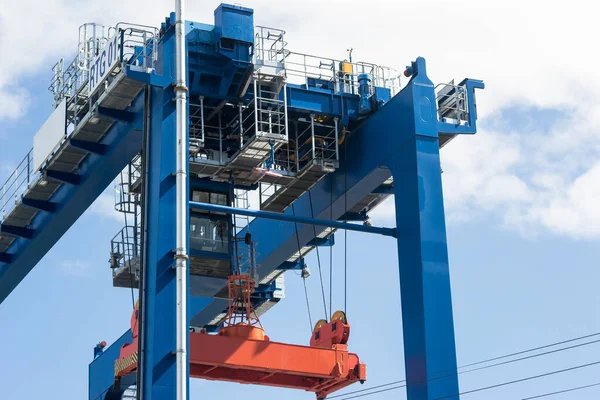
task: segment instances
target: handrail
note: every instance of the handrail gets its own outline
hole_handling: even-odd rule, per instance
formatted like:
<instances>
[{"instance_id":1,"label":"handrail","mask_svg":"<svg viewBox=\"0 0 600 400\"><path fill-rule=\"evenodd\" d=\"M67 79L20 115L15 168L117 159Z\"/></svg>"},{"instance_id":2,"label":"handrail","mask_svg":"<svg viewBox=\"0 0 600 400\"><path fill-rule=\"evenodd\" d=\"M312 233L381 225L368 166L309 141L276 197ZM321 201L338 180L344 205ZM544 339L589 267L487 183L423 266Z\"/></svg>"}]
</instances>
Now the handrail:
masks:
<instances>
[{"instance_id":1,"label":"handrail","mask_svg":"<svg viewBox=\"0 0 600 400\"><path fill-rule=\"evenodd\" d=\"M0 222L4 220L7 215L12 211L19 200L29 187L35 180L36 176L33 171L33 149L31 149L11 174L6 181L0 188L0 205L1 209L0 216Z\"/></svg>"}]
</instances>

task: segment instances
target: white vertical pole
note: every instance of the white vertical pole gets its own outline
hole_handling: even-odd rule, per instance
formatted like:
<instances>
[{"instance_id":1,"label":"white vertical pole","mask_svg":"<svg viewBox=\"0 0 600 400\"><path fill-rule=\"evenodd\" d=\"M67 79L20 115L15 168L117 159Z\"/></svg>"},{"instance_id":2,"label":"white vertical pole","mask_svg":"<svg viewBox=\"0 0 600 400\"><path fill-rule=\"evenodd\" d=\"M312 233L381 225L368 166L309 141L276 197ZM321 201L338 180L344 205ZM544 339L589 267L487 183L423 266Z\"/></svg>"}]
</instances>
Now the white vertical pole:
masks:
<instances>
[{"instance_id":1,"label":"white vertical pole","mask_svg":"<svg viewBox=\"0 0 600 400\"><path fill-rule=\"evenodd\" d=\"M176 0L176 19L175 23L176 41L176 84L174 89L176 98L176 182L176 252L175 256L176 266L176 394L176 400L188 400L187 385L187 303L187 264L188 260L187 249L187 166L188 161L185 156L187 152L187 102L185 41L184 32L185 28L184 7L184 0Z\"/></svg>"}]
</instances>

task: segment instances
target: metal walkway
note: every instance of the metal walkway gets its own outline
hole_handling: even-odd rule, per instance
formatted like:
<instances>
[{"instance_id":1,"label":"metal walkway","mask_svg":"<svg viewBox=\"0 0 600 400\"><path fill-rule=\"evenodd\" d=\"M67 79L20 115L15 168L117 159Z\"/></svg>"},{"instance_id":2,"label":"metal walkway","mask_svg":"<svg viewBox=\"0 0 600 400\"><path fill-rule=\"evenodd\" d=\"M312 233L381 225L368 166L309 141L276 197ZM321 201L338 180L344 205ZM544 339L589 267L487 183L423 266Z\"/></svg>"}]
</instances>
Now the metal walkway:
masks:
<instances>
[{"instance_id":1,"label":"metal walkway","mask_svg":"<svg viewBox=\"0 0 600 400\"><path fill-rule=\"evenodd\" d=\"M115 112L121 112L129 108L139 96L145 84L128 78L122 70L95 103L93 112L88 111L72 133L66 134L56 150L45 161L39 171L33 171L33 151L29 152L17 169L0 189L2 210L0 230L0 303L34 266L36 261L27 265L25 271L20 271L18 281L6 282L5 275L22 256L28 246L34 242L44 242L44 248L49 249L80 215L72 216L58 222L60 228L49 233L47 224L53 219L60 219L61 214L70 213L75 210L65 210L73 197L87 197L85 202L78 201L77 208L85 211L103 190L118 175L108 172L118 165L121 169L136 153L130 154L131 146L141 146L141 135L131 135L127 132L121 132L121 137L115 137L116 131L106 140L110 132L120 130L115 128L119 118L108 116ZM84 181L91 180L108 182L103 187L96 187L90 193L96 192L97 196L78 196L77 192L85 191ZM103 170L101 166L107 155L121 152L125 149L125 158L118 160L112 159L111 168ZM40 260L47 250L30 257ZM76 113L67 110L67 116L75 117ZM121 145L122 149L111 148L111 145ZM139 101L138 103L139 112L143 108ZM45 230L44 235L40 235L41 230Z\"/></svg>"}]
</instances>

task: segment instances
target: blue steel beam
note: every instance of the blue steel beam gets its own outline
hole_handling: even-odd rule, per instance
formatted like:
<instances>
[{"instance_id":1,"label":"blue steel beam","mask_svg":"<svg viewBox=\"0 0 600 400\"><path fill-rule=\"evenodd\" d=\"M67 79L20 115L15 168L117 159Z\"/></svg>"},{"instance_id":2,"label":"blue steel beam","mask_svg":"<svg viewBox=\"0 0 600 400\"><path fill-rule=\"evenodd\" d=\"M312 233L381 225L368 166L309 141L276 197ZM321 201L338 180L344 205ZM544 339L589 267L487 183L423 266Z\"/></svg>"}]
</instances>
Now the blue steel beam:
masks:
<instances>
[{"instance_id":1,"label":"blue steel beam","mask_svg":"<svg viewBox=\"0 0 600 400\"><path fill-rule=\"evenodd\" d=\"M298 111L304 113L309 113L311 112L325 115L341 117L348 116L358 116L359 104L359 96L350 94L334 94L333 90L314 88L308 88L303 85L287 84L287 102L289 111ZM280 94L280 100L283 100L283 94Z\"/></svg>"},{"instance_id":2,"label":"blue steel beam","mask_svg":"<svg viewBox=\"0 0 600 400\"><path fill-rule=\"evenodd\" d=\"M457 377L440 378L434 374L444 370L454 370L456 366L453 323L439 156L438 122L434 87L426 75L424 59L418 58L414 64L413 78L402 91L367 120L347 138L339 152L348 156L340 161L340 168L312 187L312 207L308 194L304 194L285 211L286 215L337 219L385 182L394 173L398 241L406 370L408 382L407 391L409 400L425 400L458 394ZM260 276L265 276L284 263L297 249L299 240L301 247L315 237L312 227L300 226L296 235L294 227L282 222L256 219L249 225L254 239L259 244L257 261ZM473 120L471 130L477 129Z\"/></svg>"},{"instance_id":3,"label":"blue steel beam","mask_svg":"<svg viewBox=\"0 0 600 400\"><path fill-rule=\"evenodd\" d=\"M115 396L121 393L108 394L114 383L114 361L118 358L121 347L125 344L132 342L132 335L131 330L127 330L124 334L109 347L104 350L89 366L89 373L90 377L94 376L95 379L89 379L89 399L99 399L122 398Z\"/></svg>"},{"instance_id":4,"label":"blue steel beam","mask_svg":"<svg viewBox=\"0 0 600 400\"><path fill-rule=\"evenodd\" d=\"M391 228L375 227L346 223L333 220L320 219L298 215L289 215L284 213L280 213L256 210L238 208L214 204L194 202L190 201L189 205L195 209L247 216L279 221L289 222L314 226L328 227L368 233L372 233L387 236L396 237L396 228Z\"/></svg>"},{"instance_id":5,"label":"blue steel beam","mask_svg":"<svg viewBox=\"0 0 600 400\"><path fill-rule=\"evenodd\" d=\"M48 206L49 212L38 213L33 220L30 228L35 234L31 239L19 238L9 248L4 259L10 262L0 266L0 303L4 300L83 213L114 179L141 148L141 130L143 119L143 93L133 102L132 111L136 112L136 119L133 124L115 123L102 139L101 144L108 146L105 155L91 153L82 161L77 175L60 173L56 171L48 171L46 176L70 183L60 187L51 199L54 206ZM28 203L29 206L47 207L39 203Z\"/></svg>"},{"instance_id":6,"label":"blue steel beam","mask_svg":"<svg viewBox=\"0 0 600 400\"><path fill-rule=\"evenodd\" d=\"M427 76L425 62L421 57L412 64L413 76L409 84L398 96L395 110L397 116L383 115L388 118L381 127L394 136L395 156L384 161L391 171L394 179L396 222L400 233L397 242L399 263L405 363L408 400L427 400L439 398L458 398L459 389L457 375L439 378L439 371L455 371L457 367L445 221L440 167L438 125L434 86Z\"/></svg>"}]
</instances>

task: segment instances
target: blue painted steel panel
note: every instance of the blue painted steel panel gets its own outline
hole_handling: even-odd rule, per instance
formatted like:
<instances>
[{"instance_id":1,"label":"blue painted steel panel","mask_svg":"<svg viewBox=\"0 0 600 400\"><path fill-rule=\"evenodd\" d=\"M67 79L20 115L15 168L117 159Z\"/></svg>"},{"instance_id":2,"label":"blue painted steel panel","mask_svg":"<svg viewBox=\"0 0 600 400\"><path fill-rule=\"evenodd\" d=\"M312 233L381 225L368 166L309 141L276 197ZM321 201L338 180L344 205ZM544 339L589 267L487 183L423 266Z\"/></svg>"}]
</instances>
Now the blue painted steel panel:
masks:
<instances>
[{"instance_id":1,"label":"blue painted steel panel","mask_svg":"<svg viewBox=\"0 0 600 400\"><path fill-rule=\"evenodd\" d=\"M215 19L215 31L219 37L251 43L254 43L254 33L253 10L245 7L225 4L220 4L214 13Z\"/></svg>"},{"instance_id":2,"label":"blue painted steel panel","mask_svg":"<svg viewBox=\"0 0 600 400\"><path fill-rule=\"evenodd\" d=\"M287 84L287 91L288 111L295 111L307 114L312 112L324 115L341 117L345 115L358 117L359 101L359 97L355 95L345 94L334 94L333 90L314 88L307 88L303 85ZM283 94L281 94L279 99L283 100Z\"/></svg>"},{"instance_id":3,"label":"blue painted steel panel","mask_svg":"<svg viewBox=\"0 0 600 400\"><path fill-rule=\"evenodd\" d=\"M114 385L114 362L119 356L120 348L127 343L131 343L132 339L131 330L127 330L121 337L110 346L104 350L105 351L89 365L89 400L95 400L104 399L108 391Z\"/></svg>"},{"instance_id":4,"label":"blue painted steel panel","mask_svg":"<svg viewBox=\"0 0 600 400\"><path fill-rule=\"evenodd\" d=\"M396 156L386 161L394 178L396 221L399 234L398 243L404 346L408 400L422 400L440 398L458 398L458 377L454 375L440 377L440 371L453 371L457 369L448 258L440 166L436 108L434 86L426 75L424 59L418 59L413 66L415 74L407 87L398 95L397 121L403 121L402 129L395 130L393 141L397 150Z\"/></svg>"}]
</instances>

